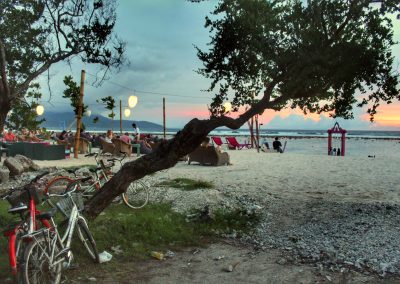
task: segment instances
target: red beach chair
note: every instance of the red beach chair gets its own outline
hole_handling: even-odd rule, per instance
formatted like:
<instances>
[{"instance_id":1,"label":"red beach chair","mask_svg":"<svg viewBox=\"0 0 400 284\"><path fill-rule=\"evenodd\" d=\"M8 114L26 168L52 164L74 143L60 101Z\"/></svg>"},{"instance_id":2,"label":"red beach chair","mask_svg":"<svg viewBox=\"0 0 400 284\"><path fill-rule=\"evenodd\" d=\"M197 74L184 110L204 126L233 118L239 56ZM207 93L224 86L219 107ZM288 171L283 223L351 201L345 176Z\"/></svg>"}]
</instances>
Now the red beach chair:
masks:
<instances>
[{"instance_id":1,"label":"red beach chair","mask_svg":"<svg viewBox=\"0 0 400 284\"><path fill-rule=\"evenodd\" d=\"M249 149L251 146L251 144L245 143L241 144L237 141L235 137L226 137L227 145L228 143L228 148L233 150L236 149L240 150L244 148L245 148Z\"/></svg>"},{"instance_id":2,"label":"red beach chair","mask_svg":"<svg viewBox=\"0 0 400 284\"><path fill-rule=\"evenodd\" d=\"M220 137L216 137L214 136L215 137L211 137L213 141L214 144L218 146L222 146L223 142L221 138Z\"/></svg>"}]
</instances>

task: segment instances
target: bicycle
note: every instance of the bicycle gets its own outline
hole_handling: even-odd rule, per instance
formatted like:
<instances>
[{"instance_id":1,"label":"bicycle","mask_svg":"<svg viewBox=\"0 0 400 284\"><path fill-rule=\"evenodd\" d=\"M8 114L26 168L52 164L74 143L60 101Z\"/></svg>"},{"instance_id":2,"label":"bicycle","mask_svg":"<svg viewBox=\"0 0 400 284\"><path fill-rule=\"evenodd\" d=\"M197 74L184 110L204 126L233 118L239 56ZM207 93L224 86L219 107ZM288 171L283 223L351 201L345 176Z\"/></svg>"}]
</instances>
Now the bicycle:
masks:
<instances>
[{"instance_id":1,"label":"bicycle","mask_svg":"<svg viewBox=\"0 0 400 284\"><path fill-rule=\"evenodd\" d=\"M90 171L93 175L92 180L89 185L80 185L79 190L83 191L83 197L89 198L107 182L112 178L113 174L112 168L115 166L115 162L119 162L121 166L123 161L126 157L126 153L119 159L115 158L107 159L110 164L105 165L104 161L99 159L99 153L86 154L85 157L94 156L97 166L95 169L90 169ZM139 180L140 181L135 181L130 184L125 192L121 194L121 198L127 206L133 209L139 209L144 207L148 203L149 197L149 187L144 182ZM75 180L68 176L58 176L49 181L44 190L45 194L62 191ZM54 207L53 201L49 198L48 202ZM72 172L76 175L75 171Z\"/></svg>"},{"instance_id":2,"label":"bicycle","mask_svg":"<svg viewBox=\"0 0 400 284\"><path fill-rule=\"evenodd\" d=\"M12 189L0 197L0 199L6 199L12 206L7 212L11 214L18 214L20 218L18 222L10 225L3 233L6 238L8 238L8 251L9 261L12 273L16 283L18 280L18 268L20 261L20 252L24 244L22 242L22 236L34 232L39 227L44 227L50 229L52 228L51 224L44 217L36 207L40 200L37 190L39 185L38 181L50 172L45 172L32 179L28 184L16 189Z\"/></svg>"},{"instance_id":3,"label":"bicycle","mask_svg":"<svg viewBox=\"0 0 400 284\"><path fill-rule=\"evenodd\" d=\"M87 221L80 213L83 209L83 200L80 192L76 192L79 184L89 179L90 177L77 180L70 184L64 194L53 194L63 198L56 205L57 210L55 208L45 213L46 217L52 225L52 229L44 228L23 236L23 239L31 240L25 248L20 272L23 282L27 284L52 283L59 283L61 279L62 270L71 266L73 258L73 254L71 249L72 237L76 228L79 237L90 256L96 263L100 262L96 244L92 235L87 225ZM62 236L53 218L58 209L69 223Z\"/></svg>"}]
</instances>

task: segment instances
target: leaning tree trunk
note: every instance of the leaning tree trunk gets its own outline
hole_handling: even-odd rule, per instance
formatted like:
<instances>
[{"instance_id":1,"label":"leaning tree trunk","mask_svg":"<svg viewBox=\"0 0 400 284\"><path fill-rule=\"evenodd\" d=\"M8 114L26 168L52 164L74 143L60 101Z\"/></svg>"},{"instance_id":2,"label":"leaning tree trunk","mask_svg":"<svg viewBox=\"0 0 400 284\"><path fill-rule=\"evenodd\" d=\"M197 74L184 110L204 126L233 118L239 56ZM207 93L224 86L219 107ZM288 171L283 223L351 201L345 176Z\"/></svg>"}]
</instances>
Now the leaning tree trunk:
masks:
<instances>
[{"instance_id":1,"label":"leaning tree trunk","mask_svg":"<svg viewBox=\"0 0 400 284\"><path fill-rule=\"evenodd\" d=\"M85 212L90 218L94 218L106 208L112 201L116 197L122 193L125 192L130 183L152 173L172 167L178 162L181 157L195 150L205 138L211 130L215 128L212 123L206 123L211 121L194 119L185 126L183 130L179 131L174 138L163 142L158 147L153 153L145 155L134 161L124 164L120 171L115 174L112 179L105 184L88 202L85 207Z\"/></svg>"},{"instance_id":2,"label":"leaning tree trunk","mask_svg":"<svg viewBox=\"0 0 400 284\"><path fill-rule=\"evenodd\" d=\"M220 117L215 117L205 120L193 119L180 131L176 134L174 138L161 143L155 152L145 155L134 161L124 164L122 168L89 200L85 206L85 213L91 218L96 218L112 201L116 197L126 191L130 183L152 173L172 167L178 162L181 157L190 153L196 149L211 131L218 127L225 126L231 129L238 129L253 116L261 113L268 108L274 109L287 99L283 96L271 102L270 101L270 96L274 87L277 82L273 81L267 85L263 98L256 103L248 110L236 119L224 116Z\"/></svg>"},{"instance_id":3,"label":"leaning tree trunk","mask_svg":"<svg viewBox=\"0 0 400 284\"><path fill-rule=\"evenodd\" d=\"M0 129L1 133L3 132L6 120L7 115L8 113L11 109L11 105L9 101L0 91Z\"/></svg>"}]
</instances>

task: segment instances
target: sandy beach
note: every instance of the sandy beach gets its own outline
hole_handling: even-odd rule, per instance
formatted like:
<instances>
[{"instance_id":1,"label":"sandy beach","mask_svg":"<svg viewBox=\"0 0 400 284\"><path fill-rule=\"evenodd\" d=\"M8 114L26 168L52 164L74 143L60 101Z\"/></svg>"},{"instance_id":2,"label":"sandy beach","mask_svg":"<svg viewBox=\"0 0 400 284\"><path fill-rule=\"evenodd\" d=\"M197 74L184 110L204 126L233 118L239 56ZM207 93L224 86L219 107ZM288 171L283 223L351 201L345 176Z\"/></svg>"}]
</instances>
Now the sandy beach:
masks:
<instances>
[{"instance_id":1,"label":"sandy beach","mask_svg":"<svg viewBox=\"0 0 400 284\"><path fill-rule=\"evenodd\" d=\"M180 162L173 168L158 173L146 180L153 185L164 179L183 177L211 181L214 185L213 189L185 192L169 188L153 188L150 202L171 202L176 210L184 213L190 209L234 207L240 202L255 204L261 208L262 220L255 233L247 236L226 236L234 242L239 242L241 246L224 245L220 248L229 261L229 249L236 258L240 247L244 244L247 257L245 262L263 259L273 266L273 275L266 272L254 276L249 283L265 283L263 279L278 283L301 282L306 283L327 282L342 283L343 278L355 282L376 283L382 277L397 277L400 273L400 241L397 236L400 225L400 177L398 173L400 161L400 143L394 139L389 141L356 139L350 140L347 157L325 156L326 139L298 139L289 141L285 154L257 152L255 149L228 151L233 165L216 167ZM137 277L145 277L147 283L155 283L161 273L166 284L193 279L195 283L202 283L203 270L210 269L205 263L189 268L183 264L192 256L187 252L160 267L149 264L149 268ZM36 161L41 167L95 164L94 158L82 158L62 161ZM245 265L235 271L236 275L224 276L223 267L219 269L222 282L240 283L252 270L251 265ZM293 153L290 149L296 149L302 142L310 146L310 153ZM177 265L186 268L179 277L173 273ZM205 256L216 252L216 246L204 251ZM131 276L121 276L120 282L127 283ZM111 275L104 274L102 278L105 284ZM254 247L258 256L249 258L248 254L254 253Z\"/></svg>"},{"instance_id":2,"label":"sandy beach","mask_svg":"<svg viewBox=\"0 0 400 284\"><path fill-rule=\"evenodd\" d=\"M324 154L326 150L326 140L320 139L293 139L288 142L287 151L283 154L258 152L254 149L236 150L228 150L233 165L216 167L202 166L195 163L188 165L184 162L180 162L174 167L156 174L156 177L165 178L187 177L212 181L218 190L250 195L258 200L263 200L266 196L275 195L282 198L286 197L300 199L319 199L342 202L346 201L363 202L391 202L396 203L400 201L400 177L398 173L400 161L400 143L395 140L390 141L370 140L353 140L349 143L347 156L343 157L329 156ZM95 165L94 157L85 157L79 154L79 159L70 158L65 160L47 161L35 161L40 167L66 167L88 165ZM307 144L311 148L310 153L293 153L293 148L306 148L302 144ZM357 149L356 154L352 153L352 148ZM136 159L136 154L129 159Z\"/></svg>"}]
</instances>

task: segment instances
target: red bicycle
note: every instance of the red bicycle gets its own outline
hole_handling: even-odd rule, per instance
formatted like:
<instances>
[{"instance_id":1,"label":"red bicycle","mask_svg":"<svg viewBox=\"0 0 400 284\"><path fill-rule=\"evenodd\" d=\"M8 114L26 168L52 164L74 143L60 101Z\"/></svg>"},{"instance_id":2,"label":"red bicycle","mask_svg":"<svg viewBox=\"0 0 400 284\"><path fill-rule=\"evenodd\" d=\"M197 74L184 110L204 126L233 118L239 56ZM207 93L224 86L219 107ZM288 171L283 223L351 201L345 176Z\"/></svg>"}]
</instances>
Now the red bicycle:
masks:
<instances>
[{"instance_id":1,"label":"red bicycle","mask_svg":"<svg viewBox=\"0 0 400 284\"><path fill-rule=\"evenodd\" d=\"M0 197L1 199L5 199L13 206L7 211L11 214L19 214L21 219L19 222L12 224L4 231L4 235L8 240L8 247L9 261L13 276L17 283L18 279L18 262L21 257L20 252L23 252L22 246L25 245L21 238L26 234L31 233L42 227L53 228L48 220L51 213L47 212L42 214L37 210L36 206L40 201L38 190L41 185L38 181L49 172L45 172L37 176L26 185L20 188L10 190L10 191Z\"/></svg>"}]
</instances>

